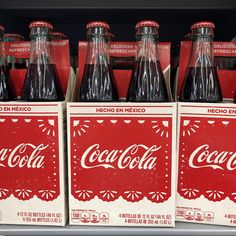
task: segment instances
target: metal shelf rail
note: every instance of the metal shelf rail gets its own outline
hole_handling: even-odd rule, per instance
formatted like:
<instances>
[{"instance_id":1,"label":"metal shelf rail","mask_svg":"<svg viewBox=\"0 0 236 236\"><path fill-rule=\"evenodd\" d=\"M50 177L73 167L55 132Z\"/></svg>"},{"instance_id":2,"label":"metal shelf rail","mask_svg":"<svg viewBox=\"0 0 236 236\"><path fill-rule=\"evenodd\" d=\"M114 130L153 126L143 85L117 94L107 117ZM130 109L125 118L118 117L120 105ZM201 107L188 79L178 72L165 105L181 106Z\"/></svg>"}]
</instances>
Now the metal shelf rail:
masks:
<instances>
[{"instance_id":1,"label":"metal shelf rail","mask_svg":"<svg viewBox=\"0 0 236 236\"><path fill-rule=\"evenodd\" d=\"M60 0L55 1L49 0L34 1L30 0L10 0L6 1L0 1L0 10L9 9L222 9L236 9L235 0L207 0L209 1L201 0L196 1L192 0L167 0L137 0L133 1L121 0L117 1L105 0L90 0L84 1L66 0L68 1Z\"/></svg>"},{"instance_id":2,"label":"metal shelf rail","mask_svg":"<svg viewBox=\"0 0 236 236\"><path fill-rule=\"evenodd\" d=\"M0 225L0 234L7 235L88 235L112 235L116 236L123 235L136 235L134 236L143 235L169 235L182 236L187 235L196 236L200 235L203 236L218 235L231 236L236 235L236 228L232 227L217 226L198 224L176 222L176 228L158 228L150 227L152 228L138 227L109 227L87 226L71 226L67 225L64 227L56 227L36 226L4 225Z\"/></svg>"}]
</instances>

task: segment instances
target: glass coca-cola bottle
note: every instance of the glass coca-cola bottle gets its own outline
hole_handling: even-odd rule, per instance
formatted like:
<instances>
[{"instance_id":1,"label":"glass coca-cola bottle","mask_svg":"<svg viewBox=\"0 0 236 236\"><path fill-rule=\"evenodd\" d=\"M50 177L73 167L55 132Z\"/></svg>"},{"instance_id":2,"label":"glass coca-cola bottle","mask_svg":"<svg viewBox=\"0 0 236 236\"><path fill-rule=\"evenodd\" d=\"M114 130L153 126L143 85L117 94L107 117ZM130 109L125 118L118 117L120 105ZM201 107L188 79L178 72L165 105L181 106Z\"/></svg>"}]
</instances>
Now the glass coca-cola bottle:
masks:
<instances>
[{"instance_id":1,"label":"glass coca-cola bottle","mask_svg":"<svg viewBox=\"0 0 236 236\"><path fill-rule=\"evenodd\" d=\"M64 99L63 93L60 85L57 73L55 64L52 63L50 44L51 35L53 27L50 23L43 21L35 21L29 24L31 41L30 58L29 65L24 83L21 99L28 101L59 101Z\"/></svg>"},{"instance_id":2,"label":"glass coca-cola bottle","mask_svg":"<svg viewBox=\"0 0 236 236\"><path fill-rule=\"evenodd\" d=\"M5 51L4 38L4 31L5 31L4 27L0 25L0 101L8 101L13 100L13 93L11 85L9 79L9 70L6 65Z\"/></svg>"},{"instance_id":3,"label":"glass coca-cola bottle","mask_svg":"<svg viewBox=\"0 0 236 236\"><path fill-rule=\"evenodd\" d=\"M87 26L87 33L88 43L86 63L81 84L79 99L80 101L97 102L101 102L118 101L118 95L115 83L112 69L110 65L109 58L109 46L108 42L109 38L109 32L108 32L110 28L108 24L104 22L99 22L90 22Z\"/></svg>"},{"instance_id":4,"label":"glass coca-cola bottle","mask_svg":"<svg viewBox=\"0 0 236 236\"><path fill-rule=\"evenodd\" d=\"M215 27L212 22L199 22L194 24L193 24L191 28L192 32L192 49L191 56L183 84L180 97L180 101L187 102L218 102L222 101L222 96L221 89L218 77L216 68L214 64L213 52L212 47L212 42L214 37L214 33L213 31Z\"/></svg>"},{"instance_id":5,"label":"glass coca-cola bottle","mask_svg":"<svg viewBox=\"0 0 236 236\"><path fill-rule=\"evenodd\" d=\"M136 24L137 52L136 60L134 69L130 84L128 93L127 100L131 102L168 102L168 97L167 90L164 76L162 71L157 48L157 44L159 36L159 24L155 21L142 21Z\"/></svg>"}]
</instances>

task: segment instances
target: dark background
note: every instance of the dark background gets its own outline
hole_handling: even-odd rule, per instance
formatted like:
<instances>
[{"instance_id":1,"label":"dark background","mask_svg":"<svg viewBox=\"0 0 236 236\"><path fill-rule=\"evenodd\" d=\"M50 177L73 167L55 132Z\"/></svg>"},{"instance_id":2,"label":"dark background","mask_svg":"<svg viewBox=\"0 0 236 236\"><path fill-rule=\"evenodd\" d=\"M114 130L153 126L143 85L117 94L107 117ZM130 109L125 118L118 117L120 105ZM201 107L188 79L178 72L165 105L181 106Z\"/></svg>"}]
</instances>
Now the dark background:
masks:
<instances>
[{"instance_id":1,"label":"dark background","mask_svg":"<svg viewBox=\"0 0 236 236\"><path fill-rule=\"evenodd\" d=\"M115 41L130 41L134 40L134 27L137 22L141 20L148 19L157 20L160 24L160 40L163 41L177 42L183 39L184 35L189 32L191 24L196 21L209 20L214 22L216 26L215 37L215 41L230 41L236 34L236 0L175 0L119 0L115 1L101 0L41 0L35 1L31 0L0 0L0 24L4 25L7 32L15 32L23 34L27 39L29 34L28 25L30 21L41 19L50 21L54 25L55 31L61 31L68 35L69 38L72 42L77 44L77 40L86 40L86 34L85 27L87 22L93 20L103 20L108 22L111 26L111 30L115 35Z\"/></svg>"}]
</instances>

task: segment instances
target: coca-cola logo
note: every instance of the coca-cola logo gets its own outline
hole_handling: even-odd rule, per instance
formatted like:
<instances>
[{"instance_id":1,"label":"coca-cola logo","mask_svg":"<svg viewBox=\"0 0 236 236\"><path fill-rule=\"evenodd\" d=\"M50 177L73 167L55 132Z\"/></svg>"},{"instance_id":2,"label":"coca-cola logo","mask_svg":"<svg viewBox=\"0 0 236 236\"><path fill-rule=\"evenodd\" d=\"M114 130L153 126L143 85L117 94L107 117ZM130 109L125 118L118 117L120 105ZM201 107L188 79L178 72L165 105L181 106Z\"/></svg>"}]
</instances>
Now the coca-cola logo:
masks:
<instances>
[{"instance_id":1,"label":"coca-cola logo","mask_svg":"<svg viewBox=\"0 0 236 236\"><path fill-rule=\"evenodd\" d=\"M29 168L39 168L43 167L44 163L44 155L42 155L42 151L43 151L48 148L49 145L39 144L41 145L36 146L30 143L22 143L12 149L10 148L4 148L0 149L0 168L2 167L7 168L5 167L13 168L17 167L22 168L24 167Z\"/></svg>"},{"instance_id":2,"label":"coca-cola logo","mask_svg":"<svg viewBox=\"0 0 236 236\"><path fill-rule=\"evenodd\" d=\"M115 150L101 149L99 144L94 144L86 149L81 158L81 164L82 168L88 169L102 167L107 169L110 168L116 169L114 168L125 169L125 168L132 169L136 169L134 168L140 169L149 170L153 169L156 165L157 157L157 152L162 146L153 145L149 147L145 145L141 144L134 144L128 147L123 150Z\"/></svg>"},{"instance_id":3,"label":"coca-cola logo","mask_svg":"<svg viewBox=\"0 0 236 236\"><path fill-rule=\"evenodd\" d=\"M221 152L215 150L211 151L209 151L209 145L205 144L195 149L190 156L189 161L189 166L193 168L211 168L216 169L227 170L231 171L236 169L236 152L225 151L221 151Z\"/></svg>"}]
</instances>

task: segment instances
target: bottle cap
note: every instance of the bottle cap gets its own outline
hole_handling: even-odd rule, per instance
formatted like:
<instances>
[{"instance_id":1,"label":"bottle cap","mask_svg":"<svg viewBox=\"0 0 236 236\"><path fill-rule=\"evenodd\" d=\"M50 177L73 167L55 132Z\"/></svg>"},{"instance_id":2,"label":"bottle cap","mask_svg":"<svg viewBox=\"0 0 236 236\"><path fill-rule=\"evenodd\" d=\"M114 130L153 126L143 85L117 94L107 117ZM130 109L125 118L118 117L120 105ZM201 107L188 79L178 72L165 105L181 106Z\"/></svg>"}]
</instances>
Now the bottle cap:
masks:
<instances>
[{"instance_id":1,"label":"bottle cap","mask_svg":"<svg viewBox=\"0 0 236 236\"><path fill-rule=\"evenodd\" d=\"M18 40L24 40L24 36L21 35L16 33L8 33L3 35L5 36L3 37L8 38L14 38Z\"/></svg>"},{"instance_id":2,"label":"bottle cap","mask_svg":"<svg viewBox=\"0 0 236 236\"><path fill-rule=\"evenodd\" d=\"M5 31L5 29L1 24L0 26L0 30Z\"/></svg>"},{"instance_id":3,"label":"bottle cap","mask_svg":"<svg viewBox=\"0 0 236 236\"><path fill-rule=\"evenodd\" d=\"M138 27L143 27L147 26L151 27L155 27L159 28L159 23L155 21L149 20L144 20L146 21L141 21L136 24L135 29L140 28Z\"/></svg>"},{"instance_id":4,"label":"bottle cap","mask_svg":"<svg viewBox=\"0 0 236 236\"><path fill-rule=\"evenodd\" d=\"M191 30L198 28L213 28L214 30L215 26L213 22L196 22L198 23L194 23L191 27Z\"/></svg>"},{"instance_id":5,"label":"bottle cap","mask_svg":"<svg viewBox=\"0 0 236 236\"><path fill-rule=\"evenodd\" d=\"M34 21L30 23L29 28L36 27L46 27L52 30L53 30L53 28L52 24L46 21Z\"/></svg>"},{"instance_id":6,"label":"bottle cap","mask_svg":"<svg viewBox=\"0 0 236 236\"><path fill-rule=\"evenodd\" d=\"M99 21L92 21L94 22L90 22L86 25L86 29L90 28L101 27L105 28L109 30L110 28L109 24L105 23L107 22Z\"/></svg>"},{"instance_id":7,"label":"bottle cap","mask_svg":"<svg viewBox=\"0 0 236 236\"><path fill-rule=\"evenodd\" d=\"M54 32L52 33L53 37L61 37L63 39L67 39L68 38L67 35L63 34L65 33L58 32Z\"/></svg>"}]
</instances>

